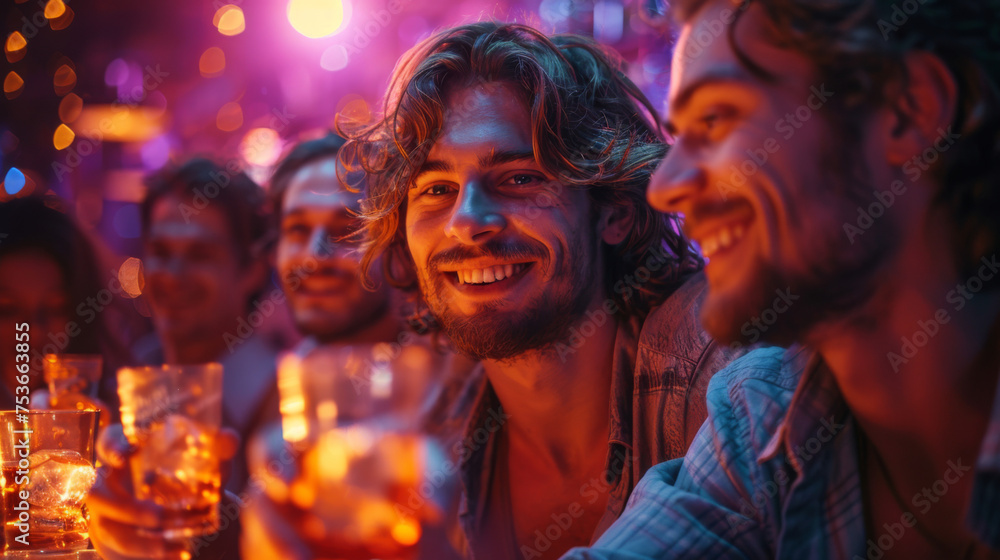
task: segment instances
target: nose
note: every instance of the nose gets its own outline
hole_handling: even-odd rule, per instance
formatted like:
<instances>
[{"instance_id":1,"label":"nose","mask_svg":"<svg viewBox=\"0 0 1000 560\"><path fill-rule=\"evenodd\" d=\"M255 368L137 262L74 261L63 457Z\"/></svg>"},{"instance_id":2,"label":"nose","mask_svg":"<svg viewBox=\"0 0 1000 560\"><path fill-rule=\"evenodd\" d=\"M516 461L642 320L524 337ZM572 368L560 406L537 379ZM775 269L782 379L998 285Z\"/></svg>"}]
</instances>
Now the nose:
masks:
<instances>
[{"instance_id":1,"label":"nose","mask_svg":"<svg viewBox=\"0 0 1000 560\"><path fill-rule=\"evenodd\" d=\"M479 181L469 181L461 187L460 192L451 216L446 226L446 234L464 244L473 245L484 243L502 231L507 227L507 221L503 214L501 205L484 189Z\"/></svg>"},{"instance_id":2,"label":"nose","mask_svg":"<svg viewBox=\"0 0 1000 560\"><path fill-rule=\"evenodd\" d=\"M342 243L338 243L328 229L324 227L316 227L311 233L308 244L308 255L319 260L331 259L338 254L338 249L344 248Z\"/></svg>"},{"instance_id":3,"label":"nose","mask_svg":"<svg viewBox=\"0 0 1000 560\"><path fill-rule=\"evenodd\" d=\"M707 183L707 175L695 159L688 156L681 147L675 145L662 161L653 175L647 193L647 198L651 206L662 212L685 213L697 194L705 188Z\"/></svg>"}]
</instances>

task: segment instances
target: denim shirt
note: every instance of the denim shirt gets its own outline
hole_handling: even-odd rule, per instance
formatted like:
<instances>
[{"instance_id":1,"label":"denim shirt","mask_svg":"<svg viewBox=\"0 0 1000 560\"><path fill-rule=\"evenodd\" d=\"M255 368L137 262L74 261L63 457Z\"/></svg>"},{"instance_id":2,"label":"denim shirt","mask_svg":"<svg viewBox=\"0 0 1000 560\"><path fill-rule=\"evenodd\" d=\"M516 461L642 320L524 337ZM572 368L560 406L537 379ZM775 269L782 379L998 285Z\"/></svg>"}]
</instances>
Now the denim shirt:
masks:
<instances>
[{"instance_id":1,"label":"denim shirt","mask_svg":"<svg viewBox=\"0 0 1000 560\"><path fill-rule=\"evenodd\" d=\"M607 494L607 508L592 537L592 541L602 534L620 515L635 485L650 467L666 460L682 456L706 417L705 395L710 377L743 352L716 343L701 328L698 316L707 288L703 273L690 278L642 321L620 322L615 341L609 409L610 431L606 457L606 482L592 486ZM446 387L428 421L427 430L442 439L455 464L462 485L455 512L458 522L451 539L466 558L498 558L497 547L512 544L490 542L484 523L495 467L497 434L507 418L480 364Z\"/></svg>"},{"instance_id":2,"label":"denim shirt","mask_svg":"<svg viewBox=\"0 0 1000 560\"><path fill-rule=\"evenodd\" d=\"M898 537L889 526L872 535L866 534L854 421L832 375L818 356L799 348L758 350L741 358L713 377L708 393L709 417L685 457L653 467L637 486L623 515L590 549L579 548L569 551L562 560L700 558L856 559L882 557ZM954 475L975 476L972 497L965 523L978 536L980 547L1000 550L1000 390L976 465L948 464Z\"/></svg>"}]
</instances>

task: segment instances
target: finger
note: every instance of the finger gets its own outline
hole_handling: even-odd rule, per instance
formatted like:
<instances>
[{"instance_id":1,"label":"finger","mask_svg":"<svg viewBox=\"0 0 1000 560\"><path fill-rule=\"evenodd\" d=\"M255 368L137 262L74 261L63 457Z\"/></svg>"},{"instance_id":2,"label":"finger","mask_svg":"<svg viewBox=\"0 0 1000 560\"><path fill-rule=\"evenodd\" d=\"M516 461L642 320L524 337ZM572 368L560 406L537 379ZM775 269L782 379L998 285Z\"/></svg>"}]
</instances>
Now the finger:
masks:
<instances>
[{"instance_id":1,"label":"finger","mask_svg":"<svg viewBox=\"0 0 1000 560\"><path fill-rule=\"evenodd\" d=\"M132 451L130 444L124 434L123 429L121 424L112 424L103 430L100 434L97 444L97 454L101 463L120 469L125 468L127 460Z\"/></svg>"},{"instance_id":2,"label":"finger","mask_svg":"<svg viewBox=\"0 0 1000 560\"><path fill-rule=\"evenodd\" d=\"M258 497L243 512L243 532L241 538L241 549L243 557L249 560L308 560L314 557L307 546L296 533L292 525L269 499Z\"/></svg>"},{"instance_id":3,"label":"finger","mask_svg":"<svg viewBox=\"0 0 1000 560\"><path fill-rule=\"evenodd\" d=\"M157 529L162 526L164 514L163 508L151 502L135 498L130 489L129 471L102 467L99 472L98 480L91 489L86 500L87 506L92 515L96 515L128 524L151 529Z\"/></svg>"}]
</instances>

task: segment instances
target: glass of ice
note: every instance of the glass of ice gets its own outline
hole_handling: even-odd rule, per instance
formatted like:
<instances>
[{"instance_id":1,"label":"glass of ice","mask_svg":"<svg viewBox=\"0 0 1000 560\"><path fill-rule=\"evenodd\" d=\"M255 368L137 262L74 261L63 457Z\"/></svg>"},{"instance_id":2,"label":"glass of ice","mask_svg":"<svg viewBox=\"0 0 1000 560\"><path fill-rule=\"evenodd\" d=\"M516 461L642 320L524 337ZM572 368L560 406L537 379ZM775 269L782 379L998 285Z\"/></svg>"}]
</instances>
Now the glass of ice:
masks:
<instances>
[{"instance_id":1,"label":"glass of ice","mask_svg":"<svg viewBox=\"0 0 1000 560\"><path fill-rule=\"evenodd\" d=\"M440 454L427 437L416 432L411 400L399 377L400 361L388 345L319 348L303 356L286 354L278 365L283 438L295 452L297 476L289 482L289 500L302 514L301 531L320 558L363 559L377 558L399 560L415 558L425 522L440 516L431 506L414 508L411 501L428 470Z\"/></svg>"},{"instance_id":2,"label":"glass of ice","mask_svg":"<svg viewBox=\"0 0 1000 560\"><path fill-rule=\"evenodd\" d=\"M46 354L43 363L44 378L49 388L49 407L58 410L97 410L100 414L100 427L106 427L110 422L110 409L97 398L97 391L102 372L103 361L101 355L73 354Z\"/></svg>"},{"instance_id":3,"label":"glass of ice","mask_svg":"<svg viewBox=\"0 0 1000 560\"><path fill-rule=\"evenodd\" d=\"M96 480L95 449L98 421L98 411L57 411L0 411L0 457L2 461L4 536L4 558L30 558L55 556L86 549L89 543L88 516L84 502L86 495Z\"/></svg>"},{"instance_id":4,"label":"glass of ice","mask_svg":"<svg viewBox=\"0 0 1000 560\"><path fill-rule=\"evenodd\" d=\"M152 536L161 537L169 541L183 542L195 537L214 533L218 527L221 478L218 458L215 453L215 442L221 423L221 407L223 366L217 363L194 365L167 365L151 367L122 368L118 372L118 388L123 431L130 444L136 448L130 459L130 466L136 498L150 500L164 508L166 512L163 531Z\"/></svg>"}]
</instances>

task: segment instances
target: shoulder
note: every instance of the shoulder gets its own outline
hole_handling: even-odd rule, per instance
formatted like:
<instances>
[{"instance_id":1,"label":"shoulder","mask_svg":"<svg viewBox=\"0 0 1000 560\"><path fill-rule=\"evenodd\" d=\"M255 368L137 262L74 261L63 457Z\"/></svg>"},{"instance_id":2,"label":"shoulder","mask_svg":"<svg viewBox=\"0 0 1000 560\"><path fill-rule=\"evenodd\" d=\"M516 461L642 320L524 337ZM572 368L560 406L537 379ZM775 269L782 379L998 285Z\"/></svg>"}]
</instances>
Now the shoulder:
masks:
<instances>
[{"instance_id":1,"label":"shoulder","mask_svg":"<svg viewBox=\"0 0 1000 560\"><path fill-rule=\"evenodd\" d=\"M756 349L735 360L716 374L709 383L707 394L708 417L717 432L735 432L759 453L765 447L776 432L784 419L810 356L809 352L798 346L788 350L776 347Z\"/></svg>"}]
</instances>

